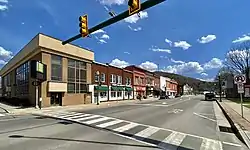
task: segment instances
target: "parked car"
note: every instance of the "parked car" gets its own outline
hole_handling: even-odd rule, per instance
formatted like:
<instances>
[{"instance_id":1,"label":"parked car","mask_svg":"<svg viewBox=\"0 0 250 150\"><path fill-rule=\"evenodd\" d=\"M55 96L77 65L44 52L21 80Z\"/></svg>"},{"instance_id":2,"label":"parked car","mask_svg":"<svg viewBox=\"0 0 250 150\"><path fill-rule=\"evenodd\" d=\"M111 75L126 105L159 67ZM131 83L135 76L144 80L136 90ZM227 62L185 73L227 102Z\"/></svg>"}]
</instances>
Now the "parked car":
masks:
<instances>
[{"instance_id":1,"label":"parked car","mask_svg":"<svg viewBox=\"0 0 250 150\"><path fill-rule=\"evenodd\" d=\"M213 93L206 93L205 96L205 100L214 100L215 98L215 94Z\"/></svg>"},{"instance_id":2,"label":"parked car","mask_svg":"<svg viewBox=\"0 0 250 150\"><path fill-rule=\"evenodd\" d=\"M169 96L167 95L160 95L159 99L169 99Z\"/></svg>"}]
</instances>

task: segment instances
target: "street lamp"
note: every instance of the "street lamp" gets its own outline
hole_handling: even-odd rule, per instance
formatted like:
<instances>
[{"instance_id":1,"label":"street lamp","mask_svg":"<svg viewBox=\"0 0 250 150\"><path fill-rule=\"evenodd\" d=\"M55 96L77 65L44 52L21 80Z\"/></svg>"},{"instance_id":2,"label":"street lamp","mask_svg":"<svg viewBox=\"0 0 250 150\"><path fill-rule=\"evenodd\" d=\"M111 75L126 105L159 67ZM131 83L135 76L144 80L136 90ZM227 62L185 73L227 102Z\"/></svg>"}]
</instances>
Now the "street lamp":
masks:
<instances>
[{"instance_id":1,"label":"street lamp","mask_svg":"<svg viewBox=\"0 0 250 150\"><path fill-rule=\"evenodd\" d=\"M98 71L96 71L96 74L98 78L98 86L100 86L100 72ZM97 101L97 105L99 105L99 87L97 91L98 92Z\"/></svg>"},{"instance_id":2,"label":"street lamp","mask_svg":"<svg viewBox=\"0 0 250 150\"><path fill-rule=\"evenodd\" d=\"M220 96L219 101L222 102L222 98L221 94L222 90L221 83L221 77L220 72L218 77L219 81L219 88Z\"/></svg>"}]
</instances>

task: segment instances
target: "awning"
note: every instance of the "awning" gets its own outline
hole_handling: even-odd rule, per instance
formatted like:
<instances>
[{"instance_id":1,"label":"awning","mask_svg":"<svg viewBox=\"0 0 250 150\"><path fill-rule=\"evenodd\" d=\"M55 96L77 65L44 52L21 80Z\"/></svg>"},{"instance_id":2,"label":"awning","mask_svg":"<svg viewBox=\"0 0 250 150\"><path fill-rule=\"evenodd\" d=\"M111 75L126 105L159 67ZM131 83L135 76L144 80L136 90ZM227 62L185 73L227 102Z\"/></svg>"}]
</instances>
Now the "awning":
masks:
<instances>
[{"instance_id":1,"label":"awning","mask_svg":"<svg viewBox=\"0 0 250 150\"><path fill-rule=\"evenodd\" d=\"M108 87L106 86L95 86L94 89L100 91L108 91Z\"/></svg>"},{"instance_id":2,"label":"awning","mask_svg":"<svg viewBox=\"0 0 250 150\"><path fill-rule=\"evenodd\" d=\"M123 87L117 86L113 86L112 85L111 90L116 91L123 91L124 90Z\"/></svg>"},{"instance_id":3,"label":"awning","mask_svg":"<svg viewBox=\"0 0 250 150\"><path fill-rule=\"evenodd\" d=\"M129 87L125 87L125 90L128 91L133 91L133 88Z\"/></svg>"}]
</instances>

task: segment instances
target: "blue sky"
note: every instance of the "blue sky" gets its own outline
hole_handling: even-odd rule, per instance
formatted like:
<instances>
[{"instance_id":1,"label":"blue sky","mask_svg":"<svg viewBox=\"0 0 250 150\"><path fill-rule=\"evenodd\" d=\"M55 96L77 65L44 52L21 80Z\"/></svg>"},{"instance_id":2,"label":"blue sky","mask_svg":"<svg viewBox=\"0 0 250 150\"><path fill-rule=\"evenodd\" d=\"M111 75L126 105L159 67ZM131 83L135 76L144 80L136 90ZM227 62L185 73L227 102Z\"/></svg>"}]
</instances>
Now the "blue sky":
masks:
<instances>
[{"instance_id":1,"label":"blue sky","mask_svg":"<svg viewBox=\"0 0 250 150\"><path fill-rule=\"evenodd\" d=\"M91 49L95 52L95 60L99 62L108 63L122 67L130 64L134 64L153 71L157 69L193 77L206 80L213 79L219 69L222 65L226 53L233 44L239 41L250 39L250 26L249 11L250 1L246 0L187 0L168 0L160 4L144 11L140 13L140 18L136 15L105 28L91 35L91 38L79 39L72 43ZM111 10L118 14L127 10L127 0L73 0L69 1L53 0L28 0L24 1L16 0L0 0L0 64L3 65L39 32L64 40L78 34L79 28L78 16L88 14L89 24L90 28L101 22L110 18L107 10Z\"/></svg>"}]
</instances>

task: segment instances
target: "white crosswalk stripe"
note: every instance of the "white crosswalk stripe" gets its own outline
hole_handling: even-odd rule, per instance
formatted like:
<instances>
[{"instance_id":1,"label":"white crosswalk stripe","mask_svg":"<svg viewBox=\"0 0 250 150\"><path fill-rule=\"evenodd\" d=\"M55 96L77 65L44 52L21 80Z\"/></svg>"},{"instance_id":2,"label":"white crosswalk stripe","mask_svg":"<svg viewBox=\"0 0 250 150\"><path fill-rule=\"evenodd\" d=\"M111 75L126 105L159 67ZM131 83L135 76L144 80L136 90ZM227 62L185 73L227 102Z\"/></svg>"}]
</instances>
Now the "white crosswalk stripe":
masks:
<instances>
[{"instance_id":1,"label":"white crosswalk stripe","mask_svg":"<svg viewBox=\"0 0 250 150\"><path fill-rule=\"evenodd\" d=\"M85 117L90 116L90 114L84 114L80 115L67 117L63 117L63 118L70 119L75 119Z\"/></svg>"},{"instance_id":2,"label":"white crosswalk stripe","mask_svg":"<svg viewBox=\"0 0 250 150\"><path fill-rule=\"evenodd\" d=\"M222 147L222 143L219 141L208 139L203 139L200 149L201 150L222 150L223 148Z\"/></svg>"},{"instance_id":3,"label":"white crosswalk stripe","mask_svg":"<svg viewBox=\"0 0 250 150\"><path fill-rule=\"evenodd\" d=\"M4 114L0 114L0 117L5 116Z\"/></svg>"},{"instance_id":4,"label":"white crosswalk stripe","mask_svg":"<svg viewBox=\"0 0 250 150\"><path fill-rule=\"evenodd\" d=\"M132 129L132 130L138 126L143 126L146 128L142 130L141 130L136 133L131 137L132 139L142 141L142 143L145 138L150 139L157 140L151 137L154 137L154 135L161 134L161 131L165 130L169 132L171 132L171 134L165 137L162 137L162 139L156 139L161 143L157 144L159 145L155 144L154 145L164 149L169 149L174 150L179 148L177 147L182 147L183 145L183 141L187 138L191 137L199 139L203 139L200 146L200 150L223 150L222 146L223 142L216 140L212 139L208 139L204 137L199 137L199 136L182 133L171 130L161 128L132 122L115 118L111 117L103 116L99 115L89 114L73 112L52 112L50 113L46 113L47 115L56 116L56 117L64 119L78 122L91 125L91 124L95 124L94 126L102 128L109 128L110 126L117 125L120 123L128 123L125 125L119 126L110 130L124 133L129 132L128 130ZM148 143L153 144L149 140ZM234 144L235 146L235 143L228 143L230 144ZM241 147L239 144L236 146Z\"/></svg>"},{"instance_id":5,"label":"white crosswalk stripe","mask_svg":"<svg viewBox=\"0 0 250 150\"><path fill-rule=\"evenodd\" d=\"M132 123L132 122L128 124L117 128L113 130L119 132L123 132L130 129L135 127L139 125L136 123Z\"/></svg>"},{"instance_id":6,"label":"white crosswalk stripe","mask_svg":"<svg viewBox=\"0 0 250 150\"><path fill-rule=\"evenodd\" d=\"M91 119L96 118L101 116L97 115L93 115L91 116L90 116L82 118L75 119L75 121L81 121L89 119Z\"/></svg>"},{"instance_id":7,"label":"white crosswalk stripe","mask_svg":"<svg viewBox=\"0 0 250 150\"><path fill-rule=\"evenodd\" d=\"M91 124L103 121L110 119L109 117L105 117L97 119L96 119L84 122L81 122L87 124Z\"/></svg>"},{"instance_id":8,"label":"white crosswalk stripe","mask_svg":"<svg viewBox=\"0 0 250 150\"><path fill-rule=\"evenodd\" d=\"M160 146L165 144L166 143L171 144L176 146L180 146L180 145L184 139L186 135L182 133L177 132L173 132L167 137L159 144Z\"/></svg>"},{"instance_id":9,"label":"white crosswalk stripe","mask_svg":"<svg viewBox=\"0 0 250 150\"><path fill-rule=\"evenodd\" d=\"M133 136L137 137L135 136L140 137L147 138L148 137L160 130L161 129L153 127L149 127L145 129L140 132L137 133Z\"/></svg>"},{"instance_id":10,"label":"white crosswalk stripe","mask_svg":"<svg viewBox=\"0 0 250 150\"><path fill-rule=\"evenodd\" d=\"M105 123L97 125L97 127L105 128L119 123L123 122L123 120L115 120L113 121L112 121Z\"/></svg>"}]
</instances>

